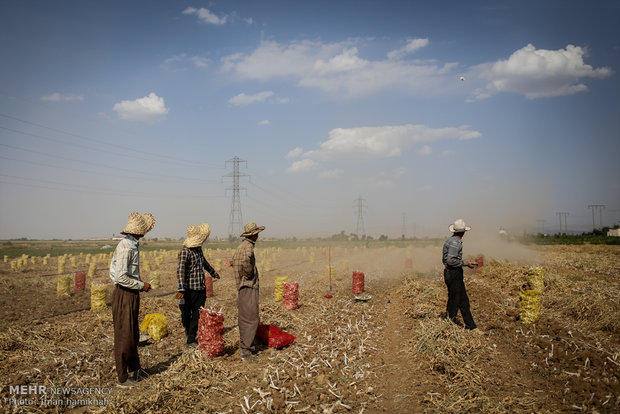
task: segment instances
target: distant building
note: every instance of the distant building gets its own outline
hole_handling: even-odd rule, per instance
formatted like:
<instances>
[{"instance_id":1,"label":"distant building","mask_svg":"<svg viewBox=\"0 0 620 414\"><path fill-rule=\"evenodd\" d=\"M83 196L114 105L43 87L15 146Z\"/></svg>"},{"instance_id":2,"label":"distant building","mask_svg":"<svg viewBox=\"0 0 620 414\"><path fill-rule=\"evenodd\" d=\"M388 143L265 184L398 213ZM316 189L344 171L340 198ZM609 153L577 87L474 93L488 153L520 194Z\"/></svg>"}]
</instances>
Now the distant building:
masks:
<instances>
[{"instance_id":1,"label":"distant building","mask_svg":"<svg viewBox=\"0 0 620 414\"><path fill-rule=\"evenodd\" d=\"M607 236L616 237L620 237L620 228L616 229L612 229L608 230L607 235Z\"/></svg>"}]
</instances>

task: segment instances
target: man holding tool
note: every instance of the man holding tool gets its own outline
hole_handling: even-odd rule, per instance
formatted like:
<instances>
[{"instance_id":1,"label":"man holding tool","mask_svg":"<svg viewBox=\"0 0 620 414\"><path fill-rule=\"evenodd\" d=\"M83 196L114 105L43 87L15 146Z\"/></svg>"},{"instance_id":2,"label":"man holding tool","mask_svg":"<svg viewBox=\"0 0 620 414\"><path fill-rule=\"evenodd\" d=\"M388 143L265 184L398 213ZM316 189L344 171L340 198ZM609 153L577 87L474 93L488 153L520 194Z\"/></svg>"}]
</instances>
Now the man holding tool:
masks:
<instances>
[{"instance_id":1,"label":"man holding tool","mask_svg":"<svg viewBox=\"0 0 620 414\"><path fill-rule=\"evenodd\" d=\"M462 238L466 231L471 230L471 227L465 225L463 219L459 219L449 226L449 231L453 233L451 237L447 239L443 246L443 254L442 261L445 267L444 272L444 280L448 289L447 318L455 322L459 309L466 329L473 330L477 328L470 311L470 305L463 278L463 265L472 268L477 264L470 262L464 262L462 259Z\"/></svg>"}]
</instances>

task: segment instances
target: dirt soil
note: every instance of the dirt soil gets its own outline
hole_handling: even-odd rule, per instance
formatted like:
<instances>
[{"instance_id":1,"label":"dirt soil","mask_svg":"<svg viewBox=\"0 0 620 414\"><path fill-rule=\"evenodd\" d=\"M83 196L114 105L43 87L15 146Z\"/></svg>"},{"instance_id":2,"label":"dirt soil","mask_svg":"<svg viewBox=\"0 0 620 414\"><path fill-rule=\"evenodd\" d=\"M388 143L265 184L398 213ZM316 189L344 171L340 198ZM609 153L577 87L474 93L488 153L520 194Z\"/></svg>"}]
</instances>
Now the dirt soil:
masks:
<instances>
[{"instance_id":1,"label":"dirt soil","mask_svg":"<svg viewBox=\"0 0 620 414\"><path fill-rule=\"evenodd\" d=\"M206 250L210 264L221 268L222 279L214 282L215 295L207 299L207 305L221 307L224 314L224 355L211 359L204 356L199 349L186 348L178 308L174 298L176 251L142 254L142 278L149 280L158 272L162 286L142 296L140 320L148 313L162 313L167 317L169 335L139 347L142 365L151 375L132 389L118 388L114 367L111 311L90 311L90 283L108 283L108 257L96 257L97 271L87 279L85 292L76 292L71 281L71 296L57 296L58 258L52 256L44 266L42 257L27 260L20 269L12 269L9 262L0 264L0 403L3 412L196 412L233 413L306 412L310 413L515 412L620 412L620 275L616 265L620 256L619 246L567 246L535 247L513 246L520 251L519 259L485 256L482 268L465 271L465 281L478 330L470 331L445 320L446 290L442 280L441 246L398 248L335 248L261 249L260 240L256 248L261 276L261 323L276 325L297 338L284 350L261 346L252 361L240 361L234 281L231 270L225 264L232 250ZM540 266L545 276L541 315L536 323L526 324L519 320L519 291L528 281L529 266ZM299 284L299 308L288 312L274 298L274 277L285 276ZM352 294L352 271L365 272L365 291L359 295ZM68 257L64 274L88 270L85 257L77 256L74 267ZM32 386L45 386L45 394L34 392ZM531 251L530 261L522 261L523 251ZM471 251L470 260L485 252ZM108 286L108 303L113 289Z\"/></svg>"}]
</instances>

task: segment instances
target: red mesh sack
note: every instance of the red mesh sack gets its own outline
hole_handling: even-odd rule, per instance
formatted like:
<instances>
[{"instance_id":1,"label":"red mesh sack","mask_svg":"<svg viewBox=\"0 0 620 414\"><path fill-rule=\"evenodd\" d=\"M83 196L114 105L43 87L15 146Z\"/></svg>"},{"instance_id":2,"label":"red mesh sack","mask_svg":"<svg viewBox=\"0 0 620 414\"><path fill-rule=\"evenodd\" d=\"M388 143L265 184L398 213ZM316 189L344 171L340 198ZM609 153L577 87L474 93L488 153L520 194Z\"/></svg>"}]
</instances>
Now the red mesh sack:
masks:
<instances>
[{"instance_id":1,"label":"red mesh sack","mask_svg":"<svg viewBox=\"0 0 620 414\"><path fill-rule=\"evenodd\" d=\"M75 276L74 292L83 291L85 288L86 272L76 272L75 275Z\"/></svg>"},{"instance_id":2,"label":"red mesh sack","mask_svg":"<svg viewBox=\"0 0 620 414\"><path fill-rule=\"evenodd\" d=\"M477 258L476 257L475 262L479 265L476 267L476 271L479 271L484 265L484 256L481 256Z\"/></svg>"},{"instance_id":3,"label":"red mesh sack","mask_svg":"<svg viewBox=\"0 0 620 414\"><path fill-rule=\"evenodd\" d=\"M297 309L298 305L298 283L289 282L283 284L283 294L282 305L285 309L290 310Z\"/></svg>"},{"instance_id":4,"label":"red mesh sack","mask_svg":"<svg viewBox=\"0 0 620 414\"><path fill-rule=\"evenodd\" d=\"M352 290L355 295L364 291L364 273L362 272L358 272L354 271L352 277Z\"/></svg>"},{"instance_id":5,"label":"red mesh sack","mask_svg":"<svg viewBox=\"0 0 620 414\"><path fill-rule=\"evenodd\" d=\"M197 335L198 347L208 359L223 355L224 347L223 335L224 325L223 323L224 317L220 309L212 308L201 308Z\"/></svg>"},{"instance_id":6,"label":"red mesh sack","mask_svg":"<svg viewBox=\"0 0 620 414\"><path fill-rule=\"evenodd\" d=\"M259 325L257 331L257 336L263 343L269 347L278 349L286 346L293 342L297 338L274 325Z\"/></svg>"},{"instance_id":7,"label":"red mesh sack","mask_svg":"<svg viewBox=\"0 0 620 414\"><path fill-rule=\"evenodd\" d=\"M407 257L405 260L404 265L406 269L410 269L413 268L413 262L412 258Z\"/></svg>"},{"instance_id":8,"label":"red mesh sack","mask_svg":"<svg viewBox=\"0 0 620 414\"><path fill-rule=\"evenodd\" d=\"M206 293L206 297L211 297L214 295L213 286L213 280L211 276L207 274L205 274L205 281Z\"/></svg>"}]
</instances>

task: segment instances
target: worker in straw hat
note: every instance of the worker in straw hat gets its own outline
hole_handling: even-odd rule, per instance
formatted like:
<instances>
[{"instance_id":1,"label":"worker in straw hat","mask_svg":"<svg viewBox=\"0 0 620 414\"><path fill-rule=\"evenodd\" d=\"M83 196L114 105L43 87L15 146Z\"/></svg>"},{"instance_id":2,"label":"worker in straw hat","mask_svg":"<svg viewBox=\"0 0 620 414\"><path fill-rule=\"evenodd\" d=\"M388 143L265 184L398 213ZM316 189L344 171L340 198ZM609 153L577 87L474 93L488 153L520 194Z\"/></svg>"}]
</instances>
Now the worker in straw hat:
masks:
<instances>
[{"instance_id":1,"label":"worker in straw hat","mask_svg":"<svg viewBox=\"0 0 620 414\"><path fill-rule=\"evenodd\" d=\"M449 231L454 234L446 240L443 246L443 256L442 261L445 267L444 272L444 280L448 289L447 318L455 322L459 309L461 314L466 329L473 330L477 327L471 314L469 301L464 282L463 275L463 266L473 268L474 264L470 262L466 262L462 260L462 239L466 231L472 230L462 219L459 219L449 226Z\"/></svg>"},{"instance_id":2,"label":"worker in straw hat","mask_svg":"<svg viewBox=\"0 0 620 414\"><path fill-rule=\"evenodd\" d=\"M140 380L146 374L141 368L138 352L139 334L138 320L140 300L140 291L148 292L151 287L149 283L141 281L139 267L139 250L138 241L154 227L155 219L150 213L142 214L133 211L129 216L127 224L121 233L125 236L118 244L112 257L109 274L115 286L112 298L112 310L114 330L114 351L117 375L120 386L128 386Z\"/></svg>"},{"instance_id":3,"label":"worker in straw hat","mask_svg":"<svg viewBox=\"0 0 620 414\"><path fill-rule=\"evenodd\" d=\"M178 285L176 297L179 301L182 323L186 333L186 345L190 347L197 346L196 338L201 307L205 305L206 300L205 269L211 277L219 279L219 275L207 261L204 256L202 246L210 234L210 227L208 223L203 223L197 226L193 225L187 226L187 236L178 255L177 278Z\"/></svg>"},{"instance_id":4,"label":"worker in straw hat","mask_svg":"<svg viewBox=\"0 0 620 414\"><path fill-rule=\"evenodd\" d=\"M259 323L259 274L255 262L254 247L260 232L264 230L264 226L258 227L253 221L244 225L244 231L240 236L244 238L242 242L238 247L232 259L232 265L234 269L238 296L237 304L238 308L238 322L240 338L240 346L241 358L244 360L250 359L254 350L253 343Z\"/></svg>"}]
</instances>

